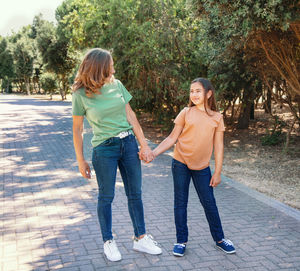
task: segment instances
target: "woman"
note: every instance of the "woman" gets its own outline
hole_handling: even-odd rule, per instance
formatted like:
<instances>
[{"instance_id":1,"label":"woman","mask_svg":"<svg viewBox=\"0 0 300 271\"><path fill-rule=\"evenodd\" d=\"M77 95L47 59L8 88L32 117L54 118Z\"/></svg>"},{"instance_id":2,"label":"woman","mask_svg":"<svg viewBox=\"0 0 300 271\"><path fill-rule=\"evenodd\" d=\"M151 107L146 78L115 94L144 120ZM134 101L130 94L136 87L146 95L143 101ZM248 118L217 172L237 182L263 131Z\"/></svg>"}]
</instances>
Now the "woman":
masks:
<instances>
[{"instance_id":1,"label":"woman","mask_svg":"<svg viewBox=\"0 0 300 271\"><path fill-rule=\"evenodd\" d=\"M97 210L104 246L104 253L109 261L118 261L122 258L112 234L112 213L111 206L114 196L117 168L119 168L123 181L128 202L128 207L134 230L133 249L155 255L163 253L161 249L150 235L146 234L144 218L141 187L142 183L141 167L135 135L140 145L140 154L143 159L148 161L153 159L151 150L146 141L143 132L135 114L128 103L132 97L120 81L113 78L115 73L112 56L108 51L95 47L86 54L79 68L73 87L72 103L73 121L73 139L79 170L84 178L91 178L91 170L83 155L83 120L85 115L91 126L93 131L92 143L93 147L92 161L96 176L99 190Z\"/></svg>"}]
</instances>

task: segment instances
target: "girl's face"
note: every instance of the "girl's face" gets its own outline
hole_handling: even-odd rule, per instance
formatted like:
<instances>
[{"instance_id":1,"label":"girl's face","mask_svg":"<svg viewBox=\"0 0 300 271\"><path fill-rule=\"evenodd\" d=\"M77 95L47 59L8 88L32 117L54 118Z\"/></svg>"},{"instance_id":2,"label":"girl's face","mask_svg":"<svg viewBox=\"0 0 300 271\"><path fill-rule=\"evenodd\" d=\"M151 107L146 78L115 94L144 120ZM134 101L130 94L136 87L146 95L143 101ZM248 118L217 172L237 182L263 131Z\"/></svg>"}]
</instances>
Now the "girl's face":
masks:
<instances>
[{"instance_id":1,"label":"girl's face","mask_svg":"<svg viewBox=\"0 0 300 271\"><path fill-rule=\"evenodd\" d=\"M205 91L201 83L197 82L193 83L192 82L190 89L190 98L193 103L197 106L198 105L203 105L204 103Z\"/></svg>"}]
</instances>

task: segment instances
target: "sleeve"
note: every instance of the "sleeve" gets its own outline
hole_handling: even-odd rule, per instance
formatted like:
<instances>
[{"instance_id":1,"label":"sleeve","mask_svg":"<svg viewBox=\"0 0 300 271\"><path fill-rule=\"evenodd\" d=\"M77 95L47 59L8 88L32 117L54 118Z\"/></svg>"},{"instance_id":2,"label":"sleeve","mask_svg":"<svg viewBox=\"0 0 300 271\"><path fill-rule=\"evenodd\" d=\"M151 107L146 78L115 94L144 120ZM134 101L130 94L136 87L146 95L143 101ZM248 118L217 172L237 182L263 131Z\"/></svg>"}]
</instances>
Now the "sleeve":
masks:
<instances>
[{"instance_id":1,"label":"sleeve","mask_svg":"<svg viewBox=\"0 0 300 271\"><path fill-rule=\"evenodd\" d=\"M85 115L85 111L80 94L75 92L72 95L72 115L79 116L83 116Z\"/></svg>"},{"instance_id":2,"label":"sleeve","mask_svg":"<svg viewBox=\"0 0 300 271\"><path fill-rule=\"evenodd\" d=\"M120 88L123 95L123 99L124 98L126 105L132 98L132 96L121 82L118 80L118 84Z\"/></svg>"},{"instance_id":3,"label":"sleeve","mask_svg":"<svg viewBox=\"0 0 300 271\"><path fill-rule=\"evenodd\" d=\"M188 108L184 108L177 116L174 121L174 123L180 125L180 126L184 126L185 125L185 121L186 109Z\"/></svg>"},{"instance_id":4,"label":"sleeve","mask_svg":"<svg viewBox=\"0 0 300 271\"><path fill-rule=\"evenodd\" d=\"M224 132L225 131L225 127L223 117L223 115L221 115L220 120L216 129L217 132Z\"/></svg>"}]
</instances>

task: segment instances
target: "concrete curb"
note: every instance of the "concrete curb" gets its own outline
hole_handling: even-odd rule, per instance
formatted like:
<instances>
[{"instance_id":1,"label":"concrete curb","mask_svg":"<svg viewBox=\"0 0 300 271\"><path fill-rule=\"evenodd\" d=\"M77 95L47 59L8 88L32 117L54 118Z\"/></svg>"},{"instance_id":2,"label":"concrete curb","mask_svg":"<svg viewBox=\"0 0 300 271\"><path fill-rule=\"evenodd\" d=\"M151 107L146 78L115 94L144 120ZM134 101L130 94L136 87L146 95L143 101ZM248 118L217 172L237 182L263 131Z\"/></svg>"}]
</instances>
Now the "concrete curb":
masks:
<instances>
[{"instance_id":1,"label":"concrete curb","mask_svg":"<svg viewBox=\"0 0 300 271\"><path fill-rule=\"evenodd\" d=\"M294 218L298 221L300 221L300 211L281 202L268 196L249 187L243 184L233 180L228 177L222 175L222 181L223 181L230 186L254 198L259 201L264 203L271 207L276 209L284 213L285 214ZM156 147L159 144L156 144L150 141L148 141L149 146L152 148ZM173 152L169 150L164 153L171 156L172 156Z\"/></svg>"},{"instance_id":2,"label":"concrete curb","mask_svg":"<svg viewBox=\"0 0 300 271\"><path fill-rule=\"evenodd\" d=\"M299 221L300 221L300 211L285 204L262 193L250 188L243 184L233 180L223 175L222 176L222 180L227 184L234 188L239 190L256 199L266 204L271 207L276 209L286 214L287 215L292 217Z\"/></svg>"}]
</instances>

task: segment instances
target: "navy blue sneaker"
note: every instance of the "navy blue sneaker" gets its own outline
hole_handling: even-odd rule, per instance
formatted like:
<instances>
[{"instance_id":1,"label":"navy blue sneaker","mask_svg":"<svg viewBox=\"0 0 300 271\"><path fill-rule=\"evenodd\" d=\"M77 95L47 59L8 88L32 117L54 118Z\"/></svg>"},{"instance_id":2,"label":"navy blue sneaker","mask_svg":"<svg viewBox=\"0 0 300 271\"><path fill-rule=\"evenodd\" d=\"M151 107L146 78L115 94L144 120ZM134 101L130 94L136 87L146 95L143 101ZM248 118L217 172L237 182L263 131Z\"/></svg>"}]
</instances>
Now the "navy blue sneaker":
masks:
<instances>
[{"instance_id":1,"label":"navy blue sneaker","mask_svg":"<svg viewBox=\"0 0 300 271\"><path fill-rule=\"evenodd\" d=\"M222 242L220 243L216 242L216 246L223 251L228 254L231 254L236 252L233 244L229 239L222 239Z\"/></svg>"},{"instance_id":2,"label":"navy blue sneaker","mask_svg":"<svg viewBox=\"0 0 300 271\"><path fill-rule=\"evenodd\" d=\"M173 254L173 255L178 256L182 256L180 257L184 256L186 245L184 244L176 243L175 245L174 243Z\"/></svg>"}]
</instances>

